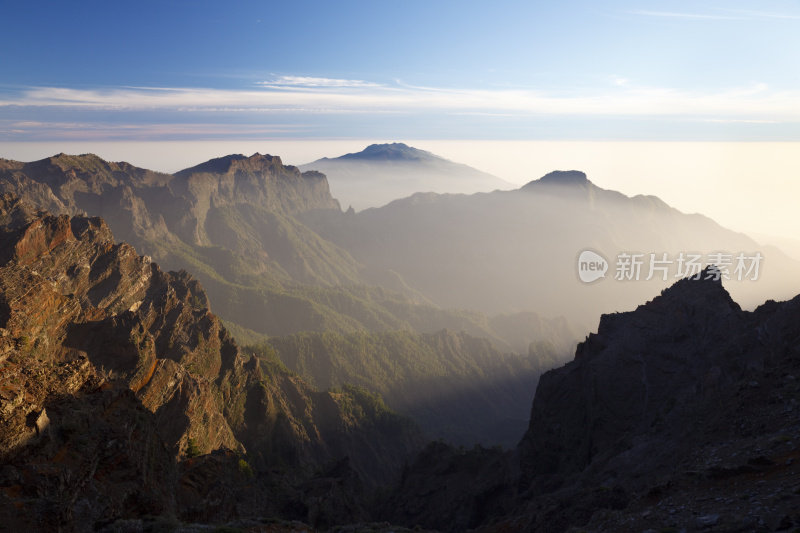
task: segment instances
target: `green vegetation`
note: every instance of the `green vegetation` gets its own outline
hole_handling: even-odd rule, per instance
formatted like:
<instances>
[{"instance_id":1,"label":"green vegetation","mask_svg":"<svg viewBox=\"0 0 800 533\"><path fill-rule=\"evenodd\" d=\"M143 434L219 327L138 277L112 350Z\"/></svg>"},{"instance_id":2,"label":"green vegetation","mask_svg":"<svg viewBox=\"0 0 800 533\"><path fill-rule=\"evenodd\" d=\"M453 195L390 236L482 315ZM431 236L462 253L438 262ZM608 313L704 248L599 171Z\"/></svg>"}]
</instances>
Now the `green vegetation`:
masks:
<instances>
[{"instance_id":1,"label":"green vegetation","mask_svg":"<svg viewBox=\"0 0 800 533\"><path fill-rule=\"evenodd\" d=\"M19 348L19 349L24 350L28 349L30 346L31 342L30 337L26 335L21 335L17 340L17 344Z\"/></svg>"},{"instance_id":2,"label":"green vegetation","mask_svg":"<svg viewBox=\"0 0 800 533\"><path fill-rule=\"evenodd\" d=\"M47 164L23 164L20 172L46 187L55 182L51 172L62 172L64 179L72 175L91 183L91 193L71 195L65 190L50 188L62 208L104 218L117 239L133 244L139 253L150 255L165 270L186 270L196 277L206 290L214 313L225 319L239 341L248 345L264 341L264 336L288 335L303 331L350 333L358 331L382 331L403 330L431 332L446 328L488 338L501 350L523 352L531 341L530 332L556 331L558 327L531 327L531 321L494 321L477 312L442 310L407 285L397 273L384 267L366 268L352 256L349 247L337 244L317 228L346 223L323 178L305 179L296 170L268 157L229 157L216 159L173 175L160 174L123 163L109 163L93 155L71 156L62 154L47 160ZM129 187L136 209L121 208L113 201L121 183ZM200 295L189 299L195 309L206 306ZM33 203L41 200L22 191L15 191ZM555 333L559 346L564 332Z\"/></svg>"},{"instance_id":3,"label":"green vegetation","mask_svg":"<svg viewBox=\"0 0 800 533\"><path fill-rule=\"evenodd\" d=\"M274 158L264 156L220 158L170 176L86 156L54 156L45 164L23 164L20 171L47 188L59 172L91 183L90 192L68 196L65 189L50 189L64 208L104 217L117 239L126 241L158 262L163 270L187 270L202 283L215 314L224 318L235 336L257 354L266 383L292 381L292 371L324 390L349 384L381 395L391 408L414 417L433 434L463 443L510 443L522 435L538 373L556 359L549 346L529 348L532 341L551 341L558 351L570 333L561 325L523 314L491 318L477 312L439 309L386 266L364 267L344 245L324 236L319 224L346 222L323 178L307 179ZM164 344L193 374L212 378L220 362L217 338L191 334L189 357L178 353L182 339L166 338ZM220 401L234 427L245 428L245 395L232 386L220 386ZM354 409L380 413L379 406L362 393L345 392ZM122 208L114 201L122 183L126 188L126 198L136 209ZM196 311L205 306L205 298L193 292L186 300ZM464 334L434 332L443 330L468 332Z\"/></svg>"},{"instance_id":4,"label":"green vegetation","mask_svg":"<svg viewBox=\"0 0 800 533\"><path fill-rule=\"evenodd\" d=\"M535 358L499 352L488 340L444 330L433 334L419 334L408 331L394 331L371 333L361 331L345 334L332 332L318 333L300 333L288 336L271 338L266 346L255 350L260 357L278 358L290 368L319 388L337 387L347 383L369 388L387 396L398 383L411 384L437 377L460 378L475 380L487 379L499 373L512 374L519 371L529 370L538 372L547 369ZM548 354L545 365L552 361L552 354ZM545 355L536 351L537 356Z\"/></svg>"},{"instance_id":5,"label":"green vegetation","mask_svg":"<svg viewBox=\"0 0 800 533\"><path fill-rule=\"evenodd\" d=\"M248 478L254 478L254 473L250 465L244 458L240 458L237 463L240 474L241 473Z\"/></svg>"},{"instance_id":6,"label":"green vegetation","mask_svg":"<svg viewBox=\"0 0 800 533\"><path fill-rule=\"evenodd\" d=\"M224 326L239 345L254 345L268 342L267 341L269 336L241 326L233 322L223 319L222 321Z\"/></svg>"},{"instance_id":7,"label":"green vegetation","mask_svg":"<svg viewBox=\"0 0 800 533\"><path fill-rule=\"evenodd\" d=\"M415 424L408 418L396 412L387 406L381 395L370 391L362 387L345 384L340 388L333 389L329 392L335 398L343 415L351 418L358 423L360 427L377 426L385 430L400 432L412 432Z\"/></svg>"},{"instance_id":8,"label":"green vegetation","mask_svg":"<svg viewBox=\"0 0 800 533\"><path fill-rule=\"evenodd\" d=\"M452 442L470 445L475 443L513 445L526 428L530 405L538 376L557 356L545 353L540 345L535 356L501 353L487 340L444 330L433 334L416 334L408 331L335 333L302 333L269 339L268 344L248 348L265 364L276 365L276 358L319 389L331 389L347 393L353 400L344 409L364 409L368 417L378 417L387 406L414 419L432 437L440 437Z\"/></svg>"},{"instance_id":9,"label":"green vegetation","mask_svg":"<svg viewBox=\"0 0 800 533\"><path fill-rule=\"evenodd\" d=\"M186 456L189 458L196 457L201 455L201 451L194 438L187 438Z\"/></svg>"},{"instance_id":10,"label":"green vegetation","mask_svg":"<svg viewBox=\"0 0 800 533\"><path fill-rule=\"evenodd\" d=\"M296 375L279 358L274 348L266 342L262 342L257 344L248 346L243 349L245 353L255 355L258 359L261 370L265 376L274 376L280 374Z\"/></svg>"}]
</instances>

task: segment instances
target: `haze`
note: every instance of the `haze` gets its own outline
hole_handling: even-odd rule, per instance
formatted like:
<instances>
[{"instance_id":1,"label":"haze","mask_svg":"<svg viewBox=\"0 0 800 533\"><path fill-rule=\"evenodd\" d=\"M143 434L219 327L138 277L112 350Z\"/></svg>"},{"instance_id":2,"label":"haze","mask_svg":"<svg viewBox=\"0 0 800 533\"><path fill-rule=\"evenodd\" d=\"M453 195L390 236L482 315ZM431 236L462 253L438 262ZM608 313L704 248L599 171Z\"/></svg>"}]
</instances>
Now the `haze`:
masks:
<instances>
[{"instance_id":1,"label":"haze","mask_svg":"<svg viewBox=\"0 0 800 533\"><path fill-rule=\"evenodd\" d=\"M800 442L797 422L800 367L800 3L776 0L467 1L155 0L83 2L4 2L0 94L0 520L10 531L218 529L428 531L786 531L800 527Z\"/></svg>"},{"instance_id":2,"label":"haze","mask_svg":"<svg viewBox=\"0 0 800 533\"><path fill-rule=\"evenodd\" d=\"M800 161L796 156L800 143L786 142L698 142L534 141L409 140L408 144L493 174L519 186L558 168L583 170L596 185L631 195L655 195L684 213L702 213L731 229L747 233L760 241L780 246L790 253L800 250L800 244L793 241L800 232L800 218L796 216L796 199L800 194ZM0 156L23 161L37 160L57 153L94 153L108 160L124 160L141 167L167 172L174 172L212 158L234 153L252 154L256 152L280 155L286 164L300 165L321 158L359 151L372 142L390 142L395 139L297 140L264 139L259 141L243 140L148 142L0 142Z\"/></svg>"}]
</instances>

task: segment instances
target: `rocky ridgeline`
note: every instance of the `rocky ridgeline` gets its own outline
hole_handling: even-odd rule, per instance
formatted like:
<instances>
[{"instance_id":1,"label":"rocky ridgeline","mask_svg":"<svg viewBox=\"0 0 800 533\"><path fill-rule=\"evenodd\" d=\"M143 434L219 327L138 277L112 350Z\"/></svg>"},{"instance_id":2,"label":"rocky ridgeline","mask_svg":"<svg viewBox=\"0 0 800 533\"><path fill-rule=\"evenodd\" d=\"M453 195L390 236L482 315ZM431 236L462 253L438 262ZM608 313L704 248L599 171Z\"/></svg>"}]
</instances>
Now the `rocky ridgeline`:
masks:
<instances>
[{"instance_id":1,"label":"rocky ridgeline","mask_svg":"<svg viewBox=\"0 0 800 533\"><path fill-rule=\"evenodd\" d=\"M313 209L339 209L339 204L331 197L326 178L317 172L302 173L295 167L282 165L280 157L256 154L250 157L232 155L212 160L172 175L139 168L124 162L108 162L92 154L76 156L60 154L40 161L25 163L0 159L0 191L13 193L32 204L54 213L77 214L87 212L101 216L109 222L126 242L157 237L167 238L173 233L189 244L207 245L211 243L205 227L209 211L231 205L250 205L268 209L274 212L291 214Z\"/></svg>"},{"instance_id":2,"label":"rocky ridgeline","mask_svg":"<svg viewBox=\"0 0 800 533\"><path fill-rule=\"evenodd\" d=\"M533 404L529 428L515 452L503 454L492 450L457 451L444 445L430 445L405 472L391 500L391 516L397 523L415 523L453 532L471 528L486 531L787 531L800 527L800 331L800 296L784 303L768 302L753 312L743 312L717 280L706 278L707 271L700 280L682 279L653 300L631 312L603 315L597 331L578 346L574 361L541 376Z\"/></svg>"},{"instance_id":3,"label":"rocky ridgeline","mask_svg":"<svg viewBox=\"0 0 800 533\"><path fill-rule=\"evenodd\" d=\"M307 308L314 307L300 295L287 298L287 288L304 282L325 286L358 283L360 267L347 253L324 241L295 219L298 214L310 210L339 210L339 204L330 194L326 177L316 172L300 172L296 167L284 165L279 157L257 154L250 157L233 155L211 160L173 175L146 170L123 162L108 162L92 154L74 155L59 154L42 160L26 163L0 159L0 191L14 194L33 206L57 214L98 216L103 218L118 238L150 256L164 268L176 270L188 269L202 281L215 303L215 309L232 322L260 332L309 329L322 319Z\"/></svg>"},{"instance_id":4,"label":"rocky ridgeline","mask_svg":"<svg viewBox=\"0 0 800 533\"><path fill-rule=\"evenodd\" d=\"M602 316L597 332L577 347L575 361L542 376L533 405L529 430L519 447L522 491L532 502L526 509L528 527L542 527L556 512L561 518L550 523L586 525L591 529L659 530L669 527L690 530L782 530L800 526L800 469L795 460L800 457L800 388L795 377L800 376L800 297L781 303L770 301L750 313L740 310L710 268L696 279L683 279L635 311Z\"/></svg>"},{"instance_id":5,"label":"rocky ridgeline","mask_svg":"<svg viewBox=\"0 0 800 533\"><path fill-rule=\"evenodd\" d=\"M0 418L0 523L19 529L46 529L67 523L81 529L127 517L170 515L193 520L219 521L240 516L280 515L316 522L332 521L333 512L359 517L358 504L342 504L341 486L349 486L348 498L379 479L390 479L421 437L410 423L347 391L319 393L280 368L243 355L209 307L203 288L185 272L167 273L125 243L114 244L111 232L101 218L55 216L36 211L12 196L3 194L0 198Z\"/></svg>"}]
</instances>

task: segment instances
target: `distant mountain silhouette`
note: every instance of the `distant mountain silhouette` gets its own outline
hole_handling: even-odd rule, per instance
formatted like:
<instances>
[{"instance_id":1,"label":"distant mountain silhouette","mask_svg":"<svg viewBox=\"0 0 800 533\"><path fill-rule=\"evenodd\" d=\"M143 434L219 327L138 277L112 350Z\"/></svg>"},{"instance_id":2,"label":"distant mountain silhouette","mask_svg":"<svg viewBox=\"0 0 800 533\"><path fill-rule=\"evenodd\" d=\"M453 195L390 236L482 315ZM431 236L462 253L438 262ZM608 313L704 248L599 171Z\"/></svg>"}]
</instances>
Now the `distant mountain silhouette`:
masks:
<instances>
[{"instance_id":1,"label":"distant mountain silhouette","mask_svg":"<svg viewBox=\"0 0 800 533\"><path fill-rule=\"evenodd\" d=\"M745 235L724 228L703 215L681 213L655 196L629 196L596 186L580 171L555 171L516 190L464 195L420 193L354 214L341 214L333 211L304 213L301 218L324 238L347 250L356 261L376 270L395 271L408 285L443 306L475 309L488 313L530 310L546 316L563 316L589 326L601 313L624 310L671 283L678 275L676 259L681 252L699 254L704 262L715 252L762 254L764 258L758 281L730 282L729 289L744 306L752 306L767 297L784 299L800 289L796 275L800 265L775 248L763 247ZM610 264L605 280L588 286L577 275L577 258L583 250L599 251ZM639 281L616 280L616 259L620 253L643 254ZM649 275L650 253L661 259L665 252L673 262L665 280L659 270Z\"/></svg>"},{"instance_id":2,"label":"distant mountain silhouette","mask_svg":"<svg viewBox=\"0 0 800 533\"><path fill-rule=\"evenodd\" d=\"M351 206L357 210L384 205L393 200L419 192L454 193L471 193L513 188L511 184L497 177L468 166L450 161L430 152L411 147L403 143L372 144L360 152L347 154L334 158L324 158L301 166L301 170L317 170L327 175L333 196L339 200L343 207Z\"/></svg>"},{"instance_id":3,"label":"distant mountain silhouette","mask_svg":"<svg viewBox=\"0 0 800 533\"><path fill-rule=\"evenodd\" d=\"M411 147L403 143L387 143L385 144L374 144L370 145L360 152L346 154L337 158L322 158L327 161L336 160L371 160L394 161L404 160L405 161L431 161L440 160L444 159L429 152Z\"/></svg>"}]
</instances>

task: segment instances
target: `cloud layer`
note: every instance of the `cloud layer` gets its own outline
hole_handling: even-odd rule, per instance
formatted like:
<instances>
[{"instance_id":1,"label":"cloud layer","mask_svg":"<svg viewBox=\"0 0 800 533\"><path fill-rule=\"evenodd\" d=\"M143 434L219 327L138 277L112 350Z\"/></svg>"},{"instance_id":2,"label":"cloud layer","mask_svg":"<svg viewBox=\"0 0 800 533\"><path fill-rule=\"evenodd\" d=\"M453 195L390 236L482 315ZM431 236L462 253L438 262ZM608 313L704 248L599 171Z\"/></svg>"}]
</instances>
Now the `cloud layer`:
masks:
<instances>
[{"instance_id":1,"label":"cloud layer","mask_svg":"<svg viewBox=\"0 0 800 533\"><path fill-rule=\"evenodd\" d=\"M371 117L413 115L418 116L420 129L426 128L424 117L471 117L472 127L480 127L480 120L511 121L540 119L555 120L653 119L724 124L780 124L800 122L800 91L775 91L763 84L704 92L638 85L630 80L614 77L604 86L589 90L556 93L530 88L456 88L415 86L401 83L383 84L362 80L297 76L281 76L241 89L170 87L122 87L89 89L62 87L31 87L0 98L0 134L9 140L50 123L53 131L73 130L76 135L103 116L104 130L112 130L123 136L126 128L133 132L145 127L137 124L136 118L149 114L148 124L158 123L160 130L176 135L216 132L223 136L228 134L226 124L237 124L244 120L260 122L264 134L279 134L287 128L297 129L305 121L311 126L319 116L363 116ZM70 120L41 119L41 116L69 115ZM181 123L193 124L192 131L182 131Z\"/></svg>"}]
</instances>

